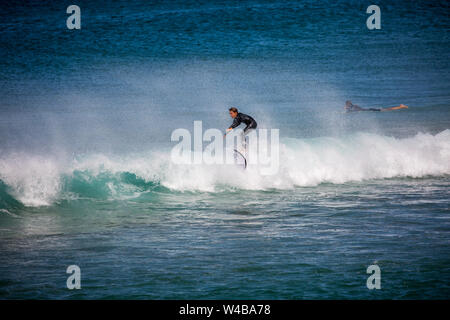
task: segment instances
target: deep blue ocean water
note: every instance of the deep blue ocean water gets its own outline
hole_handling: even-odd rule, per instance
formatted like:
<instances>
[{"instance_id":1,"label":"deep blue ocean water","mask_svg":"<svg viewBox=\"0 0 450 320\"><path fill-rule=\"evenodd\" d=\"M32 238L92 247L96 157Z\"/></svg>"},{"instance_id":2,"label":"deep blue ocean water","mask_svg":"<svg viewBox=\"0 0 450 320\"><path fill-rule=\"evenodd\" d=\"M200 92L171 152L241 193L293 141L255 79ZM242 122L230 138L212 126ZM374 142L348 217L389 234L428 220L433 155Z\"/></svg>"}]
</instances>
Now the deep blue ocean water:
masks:
<instances>
[{"instance_id":1,"label":"deep blue ocean water","mask_svg":"<svg viewBox=\"0 0 450 320\"><path fill-rule=\"evenodd\" d=\"M450 88L449 2L445 1L376 1L381 10L381 30L366 29L368 1L90 1L10 1L0 6L0 299L404 299L448 299L450 295ZM193 129L194 120L203 120L203 128L225 129L231 122L227 109L233 105L254 117L260 128L280 129L280 167L276 176L263 176L255 168L237 172L235 167L176 165L170 161L171 133L178 128ZM364 107L387 107L405 104L408 110L343 114L346 99ZM81 30L66 29L66 8L73 3L81 7ZM366 267L374 264L381 268L381 290L368 290ZM67 290L68 265L80 266L82 290Z\"/></svg>"}]
</instances>

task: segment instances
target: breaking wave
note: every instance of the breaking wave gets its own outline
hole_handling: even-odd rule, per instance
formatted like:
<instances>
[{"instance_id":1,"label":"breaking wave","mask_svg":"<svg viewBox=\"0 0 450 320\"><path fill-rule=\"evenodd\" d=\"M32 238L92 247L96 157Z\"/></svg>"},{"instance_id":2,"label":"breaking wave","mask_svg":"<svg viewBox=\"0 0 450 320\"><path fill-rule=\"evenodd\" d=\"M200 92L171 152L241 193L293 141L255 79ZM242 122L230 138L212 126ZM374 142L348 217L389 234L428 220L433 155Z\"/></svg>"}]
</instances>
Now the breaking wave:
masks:
<instances>
[{"instance_id":1,"label":"breaking wave","mask_svg":"<svg viewBox=\"0 0 450 320\"><path fill-rule=\"evenodd\" d=\"M68 160L21 153L12 153L0 156L0 208L20 205L31 206L44 206L53 204L62 200L91 199L126 199L139 197L142 193L184 191L219 192L226 190L245 189L249 190L286 189L305 186L313 186L323 183L341 184L346 182L401 177L419 178L429 176L444 176L450 174L450 129L435 135L420 133L413 137L400 139L381 135L361 133L348 137L329 137L309 139L285 138L280 144L279 168L276 175L262 175L256 166L249 166L247 170L239 170L229 165L181 165L170 162L170 152L151 152L122 156L108 156L101 154L93 154Z\"/></svg>"}]
</instances>

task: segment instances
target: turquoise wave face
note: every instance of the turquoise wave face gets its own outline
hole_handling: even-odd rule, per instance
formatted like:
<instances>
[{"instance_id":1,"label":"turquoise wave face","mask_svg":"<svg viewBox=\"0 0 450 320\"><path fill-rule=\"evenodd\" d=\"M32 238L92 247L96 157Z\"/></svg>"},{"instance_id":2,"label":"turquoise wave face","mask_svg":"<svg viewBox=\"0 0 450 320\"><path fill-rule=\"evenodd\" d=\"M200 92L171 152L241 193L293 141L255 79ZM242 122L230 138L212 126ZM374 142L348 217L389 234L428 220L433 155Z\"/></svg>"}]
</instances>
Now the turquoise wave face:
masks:
<instances>
[{"instance_id":1,"label":"turquoise wave face","mask_svg":"<svg viewBox=\"0 0 450 320\"><path fill-rule=\"evenodd\" d=\"M23 204L8 193L8 188L0 179L0 208L5 210L13 208L17 208L18 209L23 208Z\"/></svg>"},{"instance_id":2,"label":"turquoise wave face","mask_svg":"<svg viewBox=\"0 0 450 320\"><path fill-rule=\"evenodd\" d=\"M157 182L147 182L142 178L137 177L134 173L125 172L114 174L102 173L95 176L89 176L89 173L77 171L75 171L71 177L63 177L63 189L81 198L107 199L112 196L116 195L124 197L131 197L144 192L155 191L159 191L162 189Z\"/></svg>"}]
</instances>

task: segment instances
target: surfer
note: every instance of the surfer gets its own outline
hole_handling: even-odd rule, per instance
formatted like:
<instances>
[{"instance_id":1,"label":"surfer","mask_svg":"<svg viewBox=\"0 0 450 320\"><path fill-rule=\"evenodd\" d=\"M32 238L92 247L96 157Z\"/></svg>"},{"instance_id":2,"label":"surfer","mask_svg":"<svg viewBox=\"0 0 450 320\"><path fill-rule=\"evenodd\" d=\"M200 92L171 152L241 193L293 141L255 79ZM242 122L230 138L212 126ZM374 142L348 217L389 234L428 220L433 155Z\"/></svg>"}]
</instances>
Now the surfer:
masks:
<instances>
[{"instance_id":1,"label":"surfer","mask_svg":"<svg viewBox=\"0 0 450 320\"><path fill-rule=\"evenodd\" d=\"M238 148L240 153L244 153L245 154L247 150L247 146L248 142L246 138L247 134L252 130L256 129L257 125L256 121L250 116L242 113L239 113L237 107L230 107L229 112L230 116L234 119L233 122L224 135L225 136L235 128L242 123L246 125L241 136L241 142L242 148Z\"/></svg>"},{"instance_id":2,"label":"surfer","mask_svg":"<svg viewBox=\"0 0 450 320\"><path fill-rule=\"evenodd\" d=\"M346 101L345 110L347 112L369 111L378 111L378 112L395 110L402 109L406 109L409 107L408 106L401 104L398 106L386 108L368 108L368 109L360 107L360 106L352 104L352 102L350 101Z\"/></svg>"},{"instance_id":3,"label":"surfer","mask_svg":"<svg viewBox=\"0 0 450 320\"><path fill-rule=\"evenodd\" d=\"M246 126L244 129L244 135L247 135L250 130L255 129L256 129L257 125L256 121L250 116L242 113L239 113L237 108L233 107L231 107L230 109L229 107L229 112L230 116L234 119L232 124L231 125L226 131L225 135L232 130L238 126L243 122Z\"/></svg>"}]
</instances>

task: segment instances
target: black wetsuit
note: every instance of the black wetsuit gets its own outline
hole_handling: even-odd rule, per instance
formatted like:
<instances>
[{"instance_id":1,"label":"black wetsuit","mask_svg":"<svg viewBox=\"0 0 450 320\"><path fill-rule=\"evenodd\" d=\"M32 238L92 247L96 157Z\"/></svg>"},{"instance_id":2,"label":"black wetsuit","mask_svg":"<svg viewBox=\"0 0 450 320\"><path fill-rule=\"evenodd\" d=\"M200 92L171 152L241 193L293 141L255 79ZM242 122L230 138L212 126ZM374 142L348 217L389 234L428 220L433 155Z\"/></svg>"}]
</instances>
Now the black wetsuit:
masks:
<instances>
[{"instance_id":1,"label":"black wetsuit","mask_svg":"<svg viewBox=\"0 0 450 320\"><path fill-rule=\"evenodd\" d=\"M256 121L251 117L247 115L242 113L238 113L238 114L234 120L230 128L234 129L235 128L241 124L243 121L246 125L246 127L244 129L244 133L246 133L251 129L256 129L257 125Z\"/></svg>"}]
</instances>

